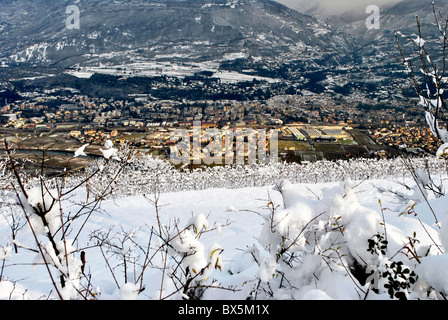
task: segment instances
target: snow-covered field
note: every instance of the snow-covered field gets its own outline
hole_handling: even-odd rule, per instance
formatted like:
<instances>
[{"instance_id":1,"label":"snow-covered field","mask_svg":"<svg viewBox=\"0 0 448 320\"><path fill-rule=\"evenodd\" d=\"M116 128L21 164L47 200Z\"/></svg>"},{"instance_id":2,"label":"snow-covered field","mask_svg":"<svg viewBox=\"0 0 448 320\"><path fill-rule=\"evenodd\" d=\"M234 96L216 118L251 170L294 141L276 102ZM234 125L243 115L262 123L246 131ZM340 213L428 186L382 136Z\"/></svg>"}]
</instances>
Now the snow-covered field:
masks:
<instances>
[{"instance_id":1,"label":"snow-covered field","mask_svg":"<svg viewBox=\"0 0 448 320\"><path fill-rule=\"evenodd\" d=\"M416 184L415 179L388 177L372 180L292 184L284 180L273 186L228 189L224 188L160 193L159 198L152 194L118 197L101 201L101 210L92 212L90 216L73 221L64 235L67 244L57 258L45 235L37 235L49 261L60 261L47 269L27 224L18 231L15 242L18 246L18 253L14 252L10 226L13 209L3 203L4 219L0 219L0 299L90 298L101 299L173 299L192 298L228 300L261 299L387 299L403 297L411 299L442 299L448 291L448 256L444 254L448 241L448 233L444 219L448 212L448 199L427 190L430 185L423 171L419 171L422 183ZM57 218L62 211L67 222L87 200L86 188L81 187L63 201L56 211L54 233L62 240ZM67 274L68 280L61 289L58 271ZM433 186L446 185L443 175L435 180ZM51 281L49 269L60 291L58 295ZM30 192L28 203L34 195L35 190Z\"/></svg>"},{"instance_id":2,"label":"snow-covered field","mask_svg":"<svg viewBox=\"0 0 448 320\"><path fill-rule=\"evenodd\" d=\"M218 78L227 83L234 83L246 81L251 81L254 79L271 83L280 81L277 79L238 72L224 71L220 70L220 60L201 62L189 62L177 63L165 60L169 58L186 58L180 54L173 55L160 55L156 56L154 61L148 63L145 59L136 63L117 65L102 65L98 67L85 67L74 70L67 71L67 73L79 78L90 78L94 73L121 76L140 76L155 77L163 75L174 77L179 77L192 76L201 71L206 70L212 72L214 78ZM222 59L229 60L233 60L241 57L241 53L229 54Z\"/></svg>"}]
</instances>

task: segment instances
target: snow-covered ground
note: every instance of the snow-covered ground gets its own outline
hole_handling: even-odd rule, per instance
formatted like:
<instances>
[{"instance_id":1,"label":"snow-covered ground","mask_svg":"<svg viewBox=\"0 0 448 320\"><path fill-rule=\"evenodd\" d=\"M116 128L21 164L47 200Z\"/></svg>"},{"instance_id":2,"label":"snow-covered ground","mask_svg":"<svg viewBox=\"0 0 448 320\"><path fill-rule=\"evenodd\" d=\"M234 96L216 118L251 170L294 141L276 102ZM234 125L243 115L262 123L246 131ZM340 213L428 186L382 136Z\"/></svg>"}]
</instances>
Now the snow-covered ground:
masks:
<instances>
[{"instance_id":1,"label":"snow-covered ground","mask_svg":"<svg viewBox=\"0 0 448 320\"><path fill-rule=\"evenodd\" d=\"M392 293L403 292L407 298L440 299L448 292L448 257L444 254L448 239L444 219L448 212L448 199L426 191L427 197L422 197L418 186L412 178L385 178L373 180L290 184L287 180L273 186L232 189L220 188L202 190L161 193L157 203L158 215L152 194L118 197L101 202L101 211L92 213L78 238L76 234L84 218L74 222L66 234L66 241L77 237L77 241L73 244L69 270L79 278L60 291L63 298L80 298L88 290L93 294L88 298L105 299L137 298L142 299L178 299L192 297L178 286L189 279L198 286L207 287L201 294L202 299L323 299L390 299L386 284L399 283ZM18 254L14 253L11 237L11 229L6 219L0 219L0 263L0 299L21 299L58 298L40 254L26 248L37 248L28 226L23 227L17 234ZM64 215L73 215L88 196L84 187L62 202ZM169 251L161 239L155 236L160 225L169 240ZM85 277L79 272L82 250L85 254ZM58 273L55 267L49 266L53 276L59 287ZM366 277L371 283L363 283L359 270L370 273ZM45 237L39 236L43 246L47 246ZM436 184L446 184L443 176ZM385 238L388 248L381 247ZM397 263L404 263L397 272ZM101 249L96 245L103 240ZM197 289L189 289L197 295ZM126 277L124 272L126 257Z\"/></svg>"},{"instance_id":2,"label":"snow-covered ground","mask_svg":"<svg viewBox=\"0 0 448 320\"><path fill-rule=\"evenodd\" d=\"M269 82L271 83L280 81L277 79L249 74L220 70L220 60L203 62L179 63L165 60L171 58L186 58L176 53L175 55L160 55L156 56L154 61L151 62L141 61L134 63L118 65L104 65L97 67L85 67L74 70L67 71L67 73L79 78L90 78L94 73L121 76L141 76L154 77L163 75L175 77L179 77L192 76L201 71L206 70L213 73L212 77L221 79L224 82L233 83L256 80ZM242 55L239 53L226 55L223 59L233 60L238 58Z\"/></svg>"}]
</instances>

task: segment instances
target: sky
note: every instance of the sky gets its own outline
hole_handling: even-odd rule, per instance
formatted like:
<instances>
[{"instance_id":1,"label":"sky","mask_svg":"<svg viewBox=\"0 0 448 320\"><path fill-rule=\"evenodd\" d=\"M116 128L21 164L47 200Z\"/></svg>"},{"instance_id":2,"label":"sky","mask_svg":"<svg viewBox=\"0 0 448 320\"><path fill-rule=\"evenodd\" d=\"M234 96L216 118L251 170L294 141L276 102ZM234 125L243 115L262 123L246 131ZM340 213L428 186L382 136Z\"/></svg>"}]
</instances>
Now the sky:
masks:
<instances>
[{"instance_id":1,"label":"sky","mask_svg":"<svg viewBox=\"0 0 448 320\"><path fill-rule=\"evenodd\" d=\"M404 0L310 0L276 0L276 1L288 6L301 12L305 12L317 4L319 5L322 12L319 12L323 15L339 14L347 11L356 10L363 10L365 13L365 9L370 5L376 5L380 7L385 4L390 4L397 3Z\"/></svg>"}]
</instances>

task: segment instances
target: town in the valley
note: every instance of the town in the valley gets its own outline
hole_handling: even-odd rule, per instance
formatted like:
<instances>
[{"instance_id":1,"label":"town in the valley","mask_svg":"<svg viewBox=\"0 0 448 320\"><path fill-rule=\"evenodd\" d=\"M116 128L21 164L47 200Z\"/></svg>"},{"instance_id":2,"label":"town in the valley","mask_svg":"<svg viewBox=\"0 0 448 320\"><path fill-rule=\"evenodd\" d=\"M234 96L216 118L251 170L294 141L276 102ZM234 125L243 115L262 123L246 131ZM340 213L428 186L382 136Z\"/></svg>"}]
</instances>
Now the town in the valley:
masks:
<instances>
[{"instance_id":1,"label":"town in the valley","mask_svg":"<svg viewBox=\"0 0 448 320\"><path fill-rule=\"evenodd\" d=\"M235 100L153 100L142 94L128 100L96 98L75 94L68 96L36 94L12 103L5 102L0 111L0 132L2 140L7 143L9 148L16 150L16 157L42 159L41 151L47 152L46 166L55 168L65 166L84 167L92 158L69 159L77 148L85 144L89 144L85 151L94 156L101 156L99 149L105 140L112 140L116 145L127 144L142 153L165 159L170 159L170 152L176 144L176 132L183 129L193 135L193 123L200 123L202 131L217 129L224 135L226 131L241 132L264 129L267 133L276 129L279 160L301 162L326 159L333 160L357 157L380 158L395 157L400 154L421 155L434 153L439 144L424 123L417 107L412 101L399 100L388 103L368 100L361 96L351 95L335 98L324 93L318 94L309 93L297 95L280 95L264 100L239 101ZM202 139L202 146L206 146L209 141ZM269 136L266 141L269 150Z\"/></svg>"}]
</instances>

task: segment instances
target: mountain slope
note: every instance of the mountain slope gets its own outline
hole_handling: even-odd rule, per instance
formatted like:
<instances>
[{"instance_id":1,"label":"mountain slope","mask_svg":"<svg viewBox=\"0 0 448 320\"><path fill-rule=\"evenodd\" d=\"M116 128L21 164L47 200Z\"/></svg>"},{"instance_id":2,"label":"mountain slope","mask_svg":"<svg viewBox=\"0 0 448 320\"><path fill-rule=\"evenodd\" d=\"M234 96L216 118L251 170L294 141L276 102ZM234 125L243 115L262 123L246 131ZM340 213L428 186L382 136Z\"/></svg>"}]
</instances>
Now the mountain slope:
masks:
<instances>
[{"instance_id":1,"label":"mountain slope","mask_svg":"<svg viewBox=\"0 0 448 320\"><path fill-rule=\"evenodd\" d=\"M336 31L353 39L350 43L353 56L363 57L363 62L369 61L375 63L392 63L396 62L394 55L398 54L394 31L398 31L405 36L399 40L408 43L405 38L417 34L416 18L417 14L422 24L422 32L425 39L430 40L435 40L439 35L437 27L434 24L434 18L432 5L432 1L428 0L423 1L419 0L407 0L393 4L386 4L380 7L380 29L368 29L366 26L366 20L371 14L365 12L366 7L362 7L339 14L328 16L325 20L328 24L332 25ZM444 0L435 2L435 9L445 15L448 10L448 1ZM410 52L415 52L415 47L409 47ZM313 13L318 16L319 11Z\"/></svg>"},{"instance_id":2,"label":"mountain slope","mask_svg":"<svg viewBox=\"0 0 448 320\"><path fill-rule=\"evenodd\" d=\"M331 32L328 26L311 17L299 13L273 1L264 0L260 1L240 0L225 1L221 0L152 1L136 0L104 1L100 0L80 1L77 5L80 10L80 30L66 28L65 20L70 16L64 11L73 1L67 0L55 2L46 0L26 1L5 0L0 3L0 37L1 41L0 56L1 61L6 64L32 64L62 67L105 64L122 64L139 61L167 60L198 61L210 61L226 59L232 54L238 54L243 57L255 57L259 59L274 60L284 59L323 60L330 54L336 54L342 50L345 41Z\"/></svg>"},{"instance_id":3,"label":"mountain slope","mask_svg":"<svg viewBox=\"0 0 448 320\"><path fill-rule=\"evenodd\" d=\"M293 91L305 90L317 93L364 95L375 100L388 102L402 96L396 81L403 82L408 78L394 57L398 52L393 31L397 30L408 36L416 33L415 15L420 14L425 40L435 39L438 32L433 23L431 1L410 0L380 7L380 29L369 30L366 26L367 15L364 7L346 11L342 14L325 16L324 21L319 20L321 7L316 6L311 9L313 16L301 13L272 0L153 0L75 1L80 10L80 30L66 28L67 7L74 3L70 0L53 1L47 0L5 0L0 2L0 65L20 68L3 68L0 85L5 89L17 85L16 80L25 78L27 82L37 82L51 74L56 83L64 87L65 75L59 77L61 69L75 69L68 72L79 77L88 77L95 73L105 73L120 77L124 74L138 76L193 76L204 71L214 77L231 81L235 79L251 80L256 78L274 83L283 83ZM448 11L448 1L436 2L436 7L443 12ZM407 53L416 52L411 40L405 48ZM46 85L35 83L32 87L48 89ZM27 67L29 72L19 75Z\"/></svg>"}]
</instances>

